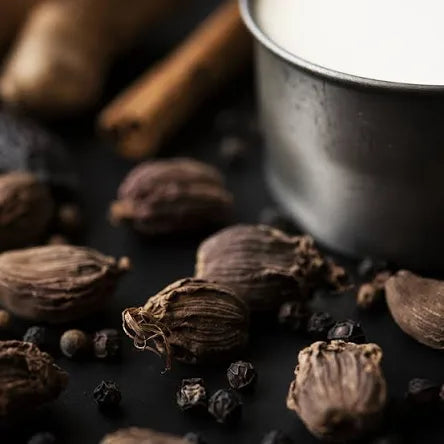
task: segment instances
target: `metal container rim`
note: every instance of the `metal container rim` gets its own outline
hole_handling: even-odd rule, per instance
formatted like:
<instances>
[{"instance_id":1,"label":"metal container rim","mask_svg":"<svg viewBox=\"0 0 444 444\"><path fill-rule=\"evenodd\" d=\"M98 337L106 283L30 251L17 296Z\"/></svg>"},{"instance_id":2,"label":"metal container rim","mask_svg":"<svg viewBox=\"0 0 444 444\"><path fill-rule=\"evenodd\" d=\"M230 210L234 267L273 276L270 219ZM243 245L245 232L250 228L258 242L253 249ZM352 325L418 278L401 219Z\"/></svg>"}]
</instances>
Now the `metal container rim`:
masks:
<instances>
[{"instance_id":1,"label":"metal container rim","mask_svg":"<svg viewBox=\"0 0 444 444\"><path fill-rule=\"evenodd\" d=\"M258 0L239 0L241 14L244 22L257 41L280 58L294 66L314 74L337 82L360 87L375 88L389 91L435 93L444 92L444 85L435 85L415 84L387 81L372 79L345 73L321 66L306 60L289 52L276 43L265 34L261 29L255 19L253 3Z\"/></svg>"}]
</instances>

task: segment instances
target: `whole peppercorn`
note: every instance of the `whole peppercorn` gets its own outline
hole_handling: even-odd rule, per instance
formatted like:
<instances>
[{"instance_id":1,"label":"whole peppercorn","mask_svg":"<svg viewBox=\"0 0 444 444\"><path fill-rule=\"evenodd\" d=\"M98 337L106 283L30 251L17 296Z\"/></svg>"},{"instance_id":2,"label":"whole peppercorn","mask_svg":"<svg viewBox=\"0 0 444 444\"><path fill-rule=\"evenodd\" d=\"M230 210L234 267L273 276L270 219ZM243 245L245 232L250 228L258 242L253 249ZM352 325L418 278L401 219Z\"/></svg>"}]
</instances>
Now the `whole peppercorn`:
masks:
<instances>
[{"instance_id":1,"label":"whole peppercorn","mask_svg":"<svg viewBox=\"0 0 444 444\"><path fill-rule=\"evenodd\" d=\"M218 423L227 424L234 424L240 420L242 412L242 404L237 394L231 390L220 389L210 398L208 410L211 415L215 418Z\"/></svg>"},{"instance_id":2,"label":"whole peppercorn","mask_svg":"<svg viewBox=\"0 0 444 444\"><path fill-rule=\"evenodd\" d=\"M115 329L105 329L99 331L95 333L93 341L94 351L95 356L100 359L115 359L120 356L121 348L121 337L119 332Z\"/></svg>"},{"instance_id":3,"label":"whole peppercorn","mask_svg":"<svg viewBox=\"0 0 444 444\"><path fill-rule=\"evenodd\" d=\"M60 339L60 348L62 352L66 357L75 359L82 358L86 356L90 350L91 346L91 342L89 336L85 332L75 329L64 332Z\"/></svg>"},{"instance_id":4,"label":"whole peppercorn","mask_svg":"<svg viewBox=\"0 0 444 444\"><path fill-rule=\"evenodd\" d=\"M325 340L327 337L328 331L332 328L335 323L334 319L329 313L325 312L317 312L312 314L308 321L307 325L307 329L308 333L317 339L321 340Z\"/></svg>"},{"instance_id":5,"label":"whole peppercorn","mask_svg":"<svg viewBox=\"0 0 444 444\"><path fill-rule=\"evenodd\" d=\"M196 433L190 432L191 433L187 433L184 437L184 440L190 444L207 444L207 442L203 439L201 435Z\"/></svg>"},{"instance_id":6,"label":"whole peppercorn","mask_svg":"<svg viewBox=\"0 0 444 444\"><path fill-rule=\"evenodd\" d=\"M292 301L284 303L281 307L279 311L278 318L279 324L283 326L287 330L295 332L303 330L306 326L309 313L304 302L302 301Z\"/></svg>"},{"instance_id":7,"label":"whole peppercorn","mask_svg":"<svg viewBox=\"0 0 444 444\"><path fill-rule=\"evenodd\" d=\"M8 330L10 328L11 324L11 317L10 313L5 310L1 310L0 308L0 331Z\"/></svg>"},{"instance_id":8,"label":"whole peppercorn","mask_svg":"<svg viewBox=\"0 0 444 444\"><path fill-rule=\"evenodd\" d=\"M203 379L199 378L183 379L181 385L177 393L177 404L181 409L185 411L193 409L194 410L201 410L207 408L207 395Z\"/></svg>"},{"instance_id":9,"label":"whole peppercorn","mask_svg":"<svg viewBox=\"0 0 444 444\"><path fill-rule=\"evenodd\" d=\"M231 364L227 371L227 377L230 387L235 390L244 390L251 389L255 384L257 380L257 373L253 365L249 362L242 361L238 361Z\"/></svg>"},{"instance_id":10,"label":"whole peppercorn","mask_svg":"<svg viewBox=\"0 0 444 444\"><path fill-rule=\"evenodd\" d=\"M348 342L352 342L358 344L366 343L367 341L365 334L359 323L352 320L344 320L346 321L336 322L334 325L329 331L327 336L328 340L342 340Z\"/></svg>"},{"instance_id":11,"label":"whole peppercorn","mask_svg":"<svg viewBox=\"0 0 444 444\"><path fill-rule=\"evenodd\" d=\"M261 444L292 444L293 442L287 435L282 432L278 430L273 430L266 434L263 438L261 442Z\"/></svg>"},{"instance_id":12,"label":"whole peppercorn","mask_svg":"<svg viewBox=\"0 0 444 444\"><path fill-rule=\"evenodd\" d=\"M434 404L438 402L440 395L441 386L427 379L415 378L410 380L408 385L408 389L406 394L406 398L408 402L416 405L421 405L421 406Z\"/></svg>"},{"instance_id":13,"label":"whole peppercorn","mask_svg":"<svg viewBox=\"0 0 444 444\"><path fill-rule=\"evenodd\" d=\"M50 349L49 333L47 327L37 326L33 326L28 328L23 337L23 342L29 342L35 344L38 348L42 350L46 350Z\"/></svg>"},{"instance_id":14,"label":"whole peppercorn","mask_svg":"<svg viewBox=\"0 0 444 444\"><path fill-rule=\"evenodd\" d=\"M28 444L54 444L56 441L56 439L52 433L46 432L41 432L32 436L28 442Z\"/></svg>"},{"instance_id":15,"label":"whole peppercorn","mask_svg":"<svg viewBox=\"0 0 444 444\"><path fill-rule=\"evenodd\" d=\"M119 387L114 382L110 381L102 381L94 390L93 397L99 407L105 409L111 409L116 407L120 404L122 397Z\"/></svg>"}]
</instances>

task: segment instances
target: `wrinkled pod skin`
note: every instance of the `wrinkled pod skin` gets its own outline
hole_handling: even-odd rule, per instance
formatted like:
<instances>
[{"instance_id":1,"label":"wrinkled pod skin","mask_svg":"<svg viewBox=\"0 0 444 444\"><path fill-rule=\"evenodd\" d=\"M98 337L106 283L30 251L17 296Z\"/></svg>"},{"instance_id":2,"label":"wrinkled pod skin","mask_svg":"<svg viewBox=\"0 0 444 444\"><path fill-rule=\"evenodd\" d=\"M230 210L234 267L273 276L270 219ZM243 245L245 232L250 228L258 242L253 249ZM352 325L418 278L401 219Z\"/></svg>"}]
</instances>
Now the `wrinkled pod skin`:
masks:
<instances>
[{"instance_id":1,"label":"wrinkled pod skin","mask_svg":"<svg viewBox=\"0 0 444 444\"><path fill-rule=\"evenodd\" d=\"M423 278L408 271L402 270L390 278L385 284L387 304L395 321L402 330L419 342L432 348L444 350L444 281Z\"/></svg>"},{"instance_id":2,"label":"wrinkled pod skin","mask_svg":"<svg viewBox=\"0 0 444 444\"><path fill-rule=\"evenodd\" d=\"M248 329L249 319L247 307L231 290L217 284L191 278L187 278L175 282L148 300L144 307L126 309L122 314L123 322L123 328L126 334L133 339L136 347L140 349L147 349L166 358L166 369L170 368L172 358L186 363L195 364L212 360L219 360L230 357L245 346L248 340Z\"/></svg>"},{"instance_id":3,"label":"wrinkled pod skin","mask_svg":"<svg viewBox=\"0 0 444 444\"><path fill-rule=\"evenodd\" d=\"M123 258L119 261L89 248L64 245L52 245L11 251L0 254L0 303L7 309L17 316L36 321L45 321L51 323L58 323L72 321L91 314L104 306L110 298L119 277L129 266L128 258Z\"/></svg>"},{"instance_id":4,"label":"wrinkled pod skin","mask_svg":"<svg viewBox=\"0 0 444 444\"><path fill-rule=\"evenodd\" d=\"M6 174L0 175L0 251L29 245L40 240L46 232L52 218L54 211L54 203L49 190L46 185L38 181L36 177L28 173L18 172L13 172Z\"/></svg>"},{"instance_id":5,"label":"wrinkled pod skin","mask_svg":"<svg viewBox=\"0 0 444 444\"><path fill-rule=\"evenodd\" d=\"M134 427L118 430L117 431L107 435L101 440L100 444L189 444L189 442L183 438L168 434L158 432L148 429Z\"/></svg>"},{"instance_id":6,"label":"wrinkled pod skin","mask_svg":"<svg viewBox=\"0 0 444 444\"><path fill-rule=\"evenodd\" d=\"M231 219L233 199L232 195L225 189L223 177L214 167L192 159L182 158L148 161L139 165L129 173L120 186L118 192L118 198L111 206L110 214L112 223L127 222L137 231L148 236L162 235L173 233L195 232L225 225Z\"/></svg>"},{"instance_id":7,"label":"wrinkled pod skin","mask_svg":"<svg viewBox=\"0 0 444 444\"><path fill-rule=\"evenodd\" d=\"M279 230L265 225L236 225L227 228L211 236L202 243L197 251L196 270L196 277L213 281L232 288L241 299L245 301L252 311L261 311L278 310L282 303L294 299L302 300L308 298L315 287L325 285L338 288L337 282L331 281L332 263L328 262L314 245L313 239L309 236L290 236Z\"/></svg>"},{"instance_id":8,"label":"wrinkled pod skin","mask_svg":"<svg viewBox=\"0 0 444 444\"><path fill-rule=\"evenodd\" d=\"M332 341L331 343L317 342L306 348L299 353L298 364L295 370L295 378L290 386L287 399L288 408L295 411L310 431L319 438L334 441L341 441L358 438L378 426L386 403L386 383L380 367L380 362L382 358L382 350L375 344L357 344L340 341Z\"/></svg>"},{"instance_id":9,"label":"wrinkled pod skin","mask_svg":"<svg viewBox=\"0 0 444 444\"><path fill-rule=\"evenodd\" d=\"M68 382L68 374L57 366L50 355L40 351L36 345L26 342L12 340L10 341L0 341L0 418L6 420L23 415L24 411L29 411L44 403L56 399L65 388Z\"/></svg>"}]
</instances>

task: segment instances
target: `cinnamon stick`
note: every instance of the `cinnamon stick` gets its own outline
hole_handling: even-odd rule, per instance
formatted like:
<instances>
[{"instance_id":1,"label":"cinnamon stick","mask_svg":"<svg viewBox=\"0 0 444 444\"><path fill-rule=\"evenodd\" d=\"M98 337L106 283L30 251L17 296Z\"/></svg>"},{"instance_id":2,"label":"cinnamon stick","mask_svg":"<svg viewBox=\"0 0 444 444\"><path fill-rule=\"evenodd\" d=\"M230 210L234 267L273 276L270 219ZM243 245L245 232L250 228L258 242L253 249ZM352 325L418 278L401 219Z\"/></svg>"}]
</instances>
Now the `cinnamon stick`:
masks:
<instances>
[{"instance_id":1,"label":"cinnamon stick","mask_svg":"<svg viewBox=\"0 0 444 444\"><path fill-rule=\"evenodd\" d=\"M156 66L147 72L103 110L99 117L99 128L114 138L118 149L125 157L138 158L156 153L164 141L183 124L206 98L215 92L249 60L250 46L250 38L242 22L236 0L228 0L212 14L194 31L189 38L170 55Z\"/></svg>"}]
</instances>

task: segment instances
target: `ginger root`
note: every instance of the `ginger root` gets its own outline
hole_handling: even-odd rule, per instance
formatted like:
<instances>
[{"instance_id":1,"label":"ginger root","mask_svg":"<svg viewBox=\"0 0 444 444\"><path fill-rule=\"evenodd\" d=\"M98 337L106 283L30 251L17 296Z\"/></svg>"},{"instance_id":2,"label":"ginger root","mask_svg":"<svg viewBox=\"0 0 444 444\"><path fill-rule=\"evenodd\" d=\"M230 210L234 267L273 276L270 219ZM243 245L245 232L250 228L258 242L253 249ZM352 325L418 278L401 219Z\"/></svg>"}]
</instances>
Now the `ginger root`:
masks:
<instances>
[{"instance_id":1,"label":"ginger root","mask_svg":"<svg viewBox=\"0 0 444 444\"><path fill-rule=\"evenodd\" d=\"M49 117L74 113L89 107L95 103L100 95L105 76L110 64L115 56L130 45L138 35L152 23L170 11L184 0L130 0L123 2L119 0L47 0L35 7L30 15L7 61L0 80L0 96L4 102Z\"/></svg>"}]
</instances>

